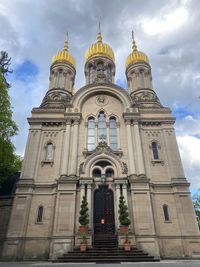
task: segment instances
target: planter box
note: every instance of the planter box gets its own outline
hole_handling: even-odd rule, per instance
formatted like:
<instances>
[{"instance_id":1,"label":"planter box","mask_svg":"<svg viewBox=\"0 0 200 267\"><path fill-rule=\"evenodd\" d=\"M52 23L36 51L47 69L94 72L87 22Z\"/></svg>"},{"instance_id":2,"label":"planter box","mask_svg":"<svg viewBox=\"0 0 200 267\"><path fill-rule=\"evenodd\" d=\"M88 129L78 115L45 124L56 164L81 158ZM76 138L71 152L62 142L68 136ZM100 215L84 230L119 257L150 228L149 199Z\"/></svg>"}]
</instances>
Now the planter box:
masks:
<instances>
[{"instance_id":1,"label":"planter box","mask_svg":"<svg viewBox=\"0 0 200 267\"><path fill-rule=\"evenodd\" d=\"M123 234L127 233L129 231L129 227L128 226L120 225L120 233Z\"/></svg>"},{"instance_id":2,"label":"planter box","mask_svg":"<svg viewBox=\"0 0 200 267\"><path fill-rule=\"evenodd\" d=\"M129 243L124 243L124 250L126 251L130 251L131 249L131 244Z\"/></svg>"},{"instance_id":3,"label":"planter box","mask_svg":"<svg viewBox=\"0 0 200 267\"><path fill-rule=\"evenodd\" d=\"M85 252L87 247L87 245L85 244L80 244L80 250L81 252Z\"/></svg>"},{"instance_id":4,"label":"planter box","mask_svg":"<svg viewBox=\"0 0 200 267\"><path fill-rule=\"evenodd\" d=\"M88 226L79 226L79 232L82 233L88 233Z\"/></svg>"}]
</instances>

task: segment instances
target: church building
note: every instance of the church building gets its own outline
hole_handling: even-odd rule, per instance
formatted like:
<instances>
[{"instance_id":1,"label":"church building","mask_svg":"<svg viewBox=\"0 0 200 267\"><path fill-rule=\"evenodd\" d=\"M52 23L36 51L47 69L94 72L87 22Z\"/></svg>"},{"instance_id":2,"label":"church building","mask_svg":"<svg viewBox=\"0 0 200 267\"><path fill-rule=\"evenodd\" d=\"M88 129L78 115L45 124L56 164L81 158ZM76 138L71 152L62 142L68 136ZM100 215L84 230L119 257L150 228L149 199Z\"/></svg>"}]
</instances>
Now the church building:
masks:
<instances>
[{"instance_id":1,"label":"church building","mask_svg":"<svg viewBox=\"0 0 200 267\"><path fill-rule=\"evenodd\" d=\"M126 59L125 68L128 90L115 84L115 57L112 48L103 41L100 30L96 42L89 47L85 55L85 85L74 92L74 87L76 72L76 61L69 51L67 38L63 50L58 52L53 58L50 68L49 88L40 106L32 109L32 116L27 120L30 126L21 175L17 185L6 236L3 241L2 257L12 259L54 259L80 246L81 238L79 216L81 204L84 196L87 198L89 218L87 240L87 247L94 247L99 237L104 236L107 242L111 236L116 239L117 246L122 247L126 236L120 232L119 209L120 196L124 197L130 221L129 230L129 237L131 244L155 257L162 258L194 258L200 257L200 234L197 223L189 189L189 184L185 177L178 148L174 127L175 120L169 108L163 106L153 88L150 62L147 55L138 50L134 37L132 41L132 50Z\"/></svg>"}]
</instances>

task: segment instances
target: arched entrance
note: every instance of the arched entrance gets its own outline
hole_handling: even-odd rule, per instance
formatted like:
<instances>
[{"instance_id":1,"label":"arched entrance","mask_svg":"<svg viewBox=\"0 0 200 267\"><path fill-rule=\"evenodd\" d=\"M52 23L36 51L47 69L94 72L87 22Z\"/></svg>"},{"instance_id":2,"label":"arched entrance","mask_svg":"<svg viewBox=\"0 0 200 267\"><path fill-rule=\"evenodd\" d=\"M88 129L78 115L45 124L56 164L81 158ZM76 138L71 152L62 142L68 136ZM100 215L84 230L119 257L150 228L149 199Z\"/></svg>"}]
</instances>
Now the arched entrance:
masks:
<instances>
[{"instance_id":1,"label":"arched entrance","mask_svg":"<svg viewBox=\"0 0 200 267\"><path fill-rule=\"evenodd\" d=\"M114 208L114 204L113 191L107 187L109 186L107 185L100 185L98 189L94 192L94 214L93 218L94 234L94 245L97 245L100 240L102 241L106 240L108 241L114 238L115 236L115 223Z\"/></svg>"}]
</instances>

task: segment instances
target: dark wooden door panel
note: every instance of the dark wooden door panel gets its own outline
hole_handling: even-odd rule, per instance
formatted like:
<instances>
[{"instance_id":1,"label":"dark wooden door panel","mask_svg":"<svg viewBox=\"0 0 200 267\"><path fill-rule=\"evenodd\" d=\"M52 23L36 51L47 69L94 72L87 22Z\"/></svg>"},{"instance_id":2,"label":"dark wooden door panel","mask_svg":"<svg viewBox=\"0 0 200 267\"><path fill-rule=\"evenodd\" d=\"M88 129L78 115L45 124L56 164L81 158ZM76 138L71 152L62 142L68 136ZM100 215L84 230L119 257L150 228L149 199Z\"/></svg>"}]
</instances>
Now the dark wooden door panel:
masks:
<instances>
[{"instance_id":1,"label":"dark wooden door panel","mask_svg":"<svg viewBox=\"0 0 200 267\"><path fill-rule=\"evenodd\" d=\"M99 234L114 233L115 231L114 207L114 203L113 194L112 190L108 189L108 185L103 185L99 186L99 189L94 192L94 232L95 234Z\"/></svg>"}]
</instances>

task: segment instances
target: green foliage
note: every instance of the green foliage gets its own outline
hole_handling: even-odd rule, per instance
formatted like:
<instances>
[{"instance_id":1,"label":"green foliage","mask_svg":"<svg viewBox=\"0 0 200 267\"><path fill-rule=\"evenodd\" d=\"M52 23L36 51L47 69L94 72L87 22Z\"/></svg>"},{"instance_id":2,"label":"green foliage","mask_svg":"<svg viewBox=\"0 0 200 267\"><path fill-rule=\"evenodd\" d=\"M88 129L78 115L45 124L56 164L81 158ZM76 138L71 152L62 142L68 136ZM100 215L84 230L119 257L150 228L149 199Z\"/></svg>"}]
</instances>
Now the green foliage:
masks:
<instances>
[{"instance_id":1,"label":"green foliage","mask_svg":"<svg viewBox=\"0 0 200 267\"><path fill-rule=\"evenodd\" d=\"M21 157L15 154L14 151L14 147L10 141L4 140L1 137L0 140L0 183L1 183L6 179L21 169L22 161Z\"/></svg>"},{"instance_id":2,"label":"green foliage","mask_svg":"<svg viewBox=\"0 0 200 267\"><path fill-rule=\"evenodd\" d=\"M130 225L130 221L128 212L128 208L126 204L125 205L125 200L123 195L121 195L119 201L119 220L121 225L128 226Z\"/></svg>"},{"instance_id":3,"label":"green foliage","mask_svg":"<svg viewBox=\"0 0 200 267\"><path fill-rule=\"evenodd\" d=\"M12 112L11 108L10 99L8 92L8 87L6 82L0 70L0 138L1 138L4 140L10 140L11 137L17 134L18 128L16 124L12 119Z\"/></svg>"},{"instance_id":4,"label":"green foliage","mask_svg":"<svg viewBox=\"0 0 200 267\"><path fill-rule=\"evenodd\" d=\"M200 230L200 188L197 193L194 195L193 196L192 201L193 199L193 204L195 209L196 215L197 220L199 228Z\"/></svg>"},{"instance_id":5,"label":"green foliage","mask_svg":"<svg viewBox=\"0 0 200 267\"><path fill-rule=\"evenodd\" d=\"M87 200L85 196L83 196L83 199L81 205L79 220L79 223L84 226L88 225L89 221L88 206Z\"/></svg>"},{"instance_id":6,"label":"green foliage","mask_svg":"<svg viewBox=\"0 0 200 267\"><path fill-rule=\"evenodd\" d=\"M82 234L81 237L80 245L81 244L87 244L87 239L86 234Z\"/></svg>"},{"instance_id":7,"label":"green foliage","mask_svg":"<svg viewBox=\"0 0 200 267\"><path fill-rule=\"evenodd\" d=\"M22 161L20 157L15 154L15 148L11 141L11 137L17 134L18 128L16 124L12 119L12 113L9 95L8 92L9 86L4 76L8 72L10 72L8 68L10 64L10 59L7 59L7 55L3 52L4 57L2 60L2 53L1 51L0 62L0 183L1 183L10 176L21 169Z\"/></svg>"},{"instance_id":8,"label":"green foliage","mask_svg":"<svg viewBox=\"0 0 200 267\"><path fill-rule=\"evenodd\" d=\"M5 51L1 51L0 54L0 70L3 75L4 79L6 74L7 75L8 73L12 73L12 70L8 69L10 68L11 60L12 59L8 57L8 53ZM6 82L8 86L10 85Z\"/></svg>"}]
</instances>

